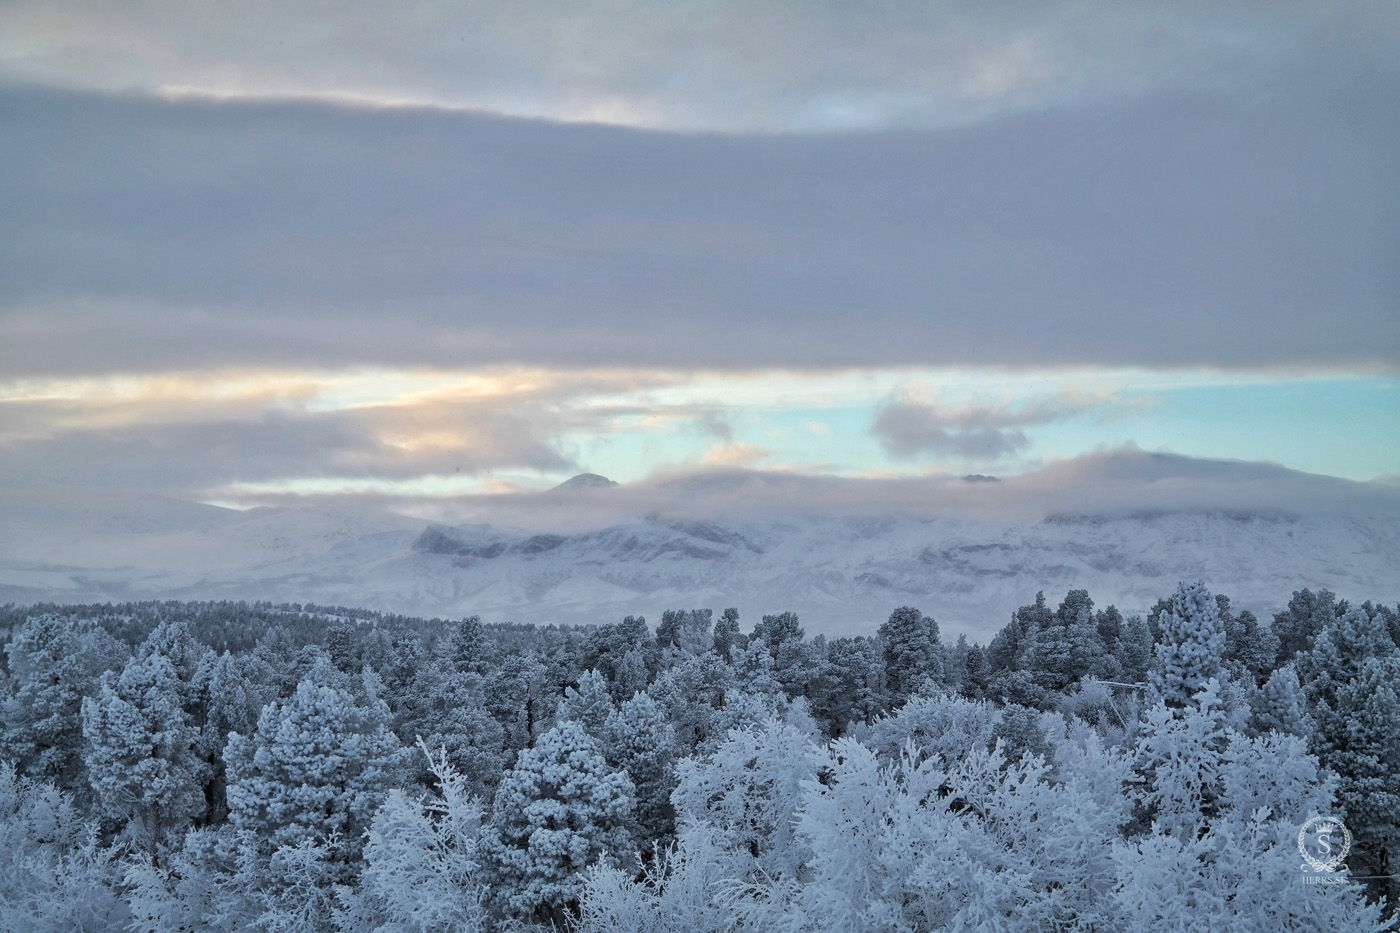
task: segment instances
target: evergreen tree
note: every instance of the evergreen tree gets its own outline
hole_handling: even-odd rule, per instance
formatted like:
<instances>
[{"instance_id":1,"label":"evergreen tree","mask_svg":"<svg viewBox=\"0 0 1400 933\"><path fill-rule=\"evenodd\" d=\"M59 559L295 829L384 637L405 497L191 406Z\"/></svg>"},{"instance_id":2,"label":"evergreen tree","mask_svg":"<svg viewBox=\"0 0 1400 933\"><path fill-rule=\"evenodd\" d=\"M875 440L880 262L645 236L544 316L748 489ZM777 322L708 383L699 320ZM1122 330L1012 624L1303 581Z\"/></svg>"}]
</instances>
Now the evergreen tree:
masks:
<instances>
[{"instance_id":1,"label":"evergreen tree","mask_svg":"<svg viewBox=\"0 0 1400 933\"><path fill-rule=\"evenodd\" d=\"M885 679L892 705L900 705L917 692L926 680L940 683L944 681L943 659L937 623L913 607L902 607L895 610L877 631L884 645Z\"/></svg>"},{"instance_id":2,"label":"evergreen tree","mask_svg":"<svg viewBox=\"0 0 1400 933\"><path fill-rule=\"evenodd\" d=\"M741 632L739 622L739 614L736 608L729 608L724 610L719 621L715 623L713 631L713 646L715 651L727 662L732 660L732 653L735 648L742 648L746 642L746 638Z\"/></svg>"},{"instance_id":3,"label":"evergreen tree","mask_svg":"<svg viewBox=\"0 0 1400 933\"><path fill-rule=\"evenodd\" d=\"M1340 645L1371 642L1361 634L1373 625L1359 608L1323 631L1312 654L1334 658L1339 668L1319 667L1319 676L1305 688L1314 699L1313 745L1322 763L1339 775L1337 798L1356 841L1351 863L1359 875L1389 875L1384 867L1400 853L1400 699L1396 698L1400 679L1400 653L1392 651L1369 656L1362 652L1342 665L1341 657L1332 653ZM1400 899L1400 887L1391 879L1382 879L1372 885L1373 893L1384 893L1393 900Z\"/></svg>"},{"instance_id":4,"label":"evergreen tree","mask_svg":"<svg viewBox=\"0 0 1400 933\"><path fill-rule=\"evenodd\" d=\"M599 626L589 633L583 653L582 662L584 667L598 670L609 684L614 700L620 702L628 698L637 690L645 690L656 669L655 658L660 654L643 617L628 616L619 624Z\"/></svg>"},{"instance_id":5,"label":"evergreen tree","mask_svg":"<svg viewBox=\"0 0 1400 933\"><path fill-rule=\"evenodd\" d=\"M657 703L674 730L674 752L678 757L690 754L710 738L716 727L718 713L737 690L736 672L713 653L705 656L689 658L662 672L646 692ZM771 668L771 657L760 649L762 660ZM776 693L778 686L770 679L771 687Z\"/></svg>"},{"instance_id":6,"label":"evergreen tree","mask_svg":"<svg viewBox=\"0 0 1400 933\"><path fill-rule=\"evenodd\" d=\"M136 655L125 666L119 678L105 673L99 695L83 701L82 724L86 742L85 759L91 784L106 816L122 820L143 819L152 865L157 862L162 833L180 830L204 811L204 762L198 753L199 733L181 704L180 680L173 663L163 654Z\"/></svg>"},{"instance_id":7,"label":"evergreen tree","mask_svg":"<svg viewBox=\"0 0 1400 933\"><path fill-rule=\"evenodd\" d=\"M664 610L660 622L656 628L654 637L657 645L662 650L678 648L680 643L680 633L681 623L685 615L684 610Z\"/></svg>"},{"instance_id":8,"label":"evergreen tree","mask_svg":"<svg viewBox=\"0 0 1400 933\"><path fill-rule=\"evenodd\" d=\"M674 729L666 719L661 707L647 693L638 693L610 715L602 731L601 740L605 758L611 766L626 771L634 785L636 806L629 826L636 848L644 854L651 851L653 844L668 844L674 829L674 810L669 799L676 783L673 766Z\"/></svg>"},{"instance_id":9,"label":"evergreen tree","mask_svg":"<svg viewBox=\"0 0 1400 933\"><path fill-rule=\"evenodd\" d=\"M681 622L674 646L684 654L693 656L702 654L713 649L714 643L712 613L711 609L695 609L687 612Z\"/></svg>"},{"instance_id":10,"label":"evergreen tree","mask_svg":"<svg viewBox=\"0 0 1400 933\"><path fill-rule=\"evenodd\" d=\"M1285 611L1275 614L1271 627L1278 640L1278 646L1275 667L1282 666L1301 652L1309 651L1316 636L1328 622L1339 615L1338 608L1334 594L1324 589L1314 593L1305 588L1294 593Z\"/></svg>"},{"instance_id":11,"label":"evergreen tree","mask_svg":"<svg viewBox=\"0 0 1400 933\"><path fill-rule=\"evenodd\" d=\"M1362 608L1358 607L1327 620L1314 638L1311 650L1298 654L1296 663L1300 680L1307 685L1308 694L1313 703L1336 708L1336 693L1342 687L1358 678L1370 659L1388 657L1398 652L1386 628L1369 617Z\"/></svg>"},{"instance_id":12,"label":"evergreen tree","mask_svg":"<svg viewBox=\"0 0 1400 933\"><path fill-rule=\"evenodd\" d=\"M555 714L556 722L571 720L579 723L590 736L601 740L605 725L615 709L607 687L601 675L595 670L589 670L580 677L577 687L566 687L563 700L559 704Z\"/></svg>"},{"instance_id":13,"label":"evergreen tree","mask_svg":"<svg viewBox=\"0 0 1400 933\"><path fill-rule=\"evenodd\" d=\"M506 763L506 745L505 732L499 723L486 709L484 679L473 673L452 673L439 680L424 703L427 713L423 723L425 744L436 754L445 754L454 772L460 775L472 792L485 797L494 792ZM420 779L426 780L431 774L420 771Z\"/></svg>"},{"instance_id":14,"label":"evergreen tree","mask_svg":"<svg viewBox=\"0 0 1400 933\"><path fill-rule=\"evenodd\" d=\"M1236 670L1242 680L1246 679L1256 684L1264 682L1274 670L1278 652L1278 640L1272 629L1261 624L1252 612L1245 610L1238 617L1228 616L1223 618L1227 633L1225 658Z\"/></svg>"},{"instance_id":15,"label":"evergreen tree","mask_svg":"<svg viewBox=\"0 0 1400 933\"><path fill-rule=\"evenodd\" d=\"M264 707L252 736L231 733L225 755L228 778L227 795L233 826L257 837L262 851L337 837L337 859L347 865L358 859L363 833L388 790L403 780L409 755L392 732L388 707L375 697L359 704L327 661L321 663L303 679L292 696Z\"/></svg>"},{"instance_id":16,"label":"evergreen tree","mask_svg":"<svg viewBox=\"0 0 1400 933\"><path fill-rule=\"evenodd\" d=\"M541 730L551 723L558 698L551 683L550 669L532 653L513 652L506 657L499 667L487 676L484 683L485 707L503 728L507 750L516 751L529 747Z\"/></svg>"},{"instance_id":17,"label":"evergreen tree","mask_svg":"<svg viewBox=\"0 0 1400 933\"><path fill-rule=\"evenodd\" d=\"M1100 634L1100 623L1112 633L1115 626L1112 617L1101 619L1094 615L1093 602L1086 590L1071 590L1053 615L1047 617L1037 611L1036 607L1022 607L1029 613L1033 612L1041 626L1028 641L1017 666L1029 672L1035 682L1047 695L1058 694L1087 677L1102 679L1117 679L1121 674L1121 665L1110 653Z\"/></svg>"},{"instance_id":18,"label":"evergreen tree","mask_svg":"<svg viewBox=\"0 0 1400 933\"><path fill-rule=\"evenodd\" d=\"M764 615L749 636L749 640L761 639L767 645L770 655L776 657L778 650L785 642L804 639L805 634L795 613L784 612L776 615Z\"/></svg>"},{"instance_id":19,"label":"evergreen tree","mask_svg":"<svg viewBox=\"0 0 1400 933\"><path fill-rule=\"evenodd\" d=\"M1135 615L1128 619L1124 626L1123 635L1118 646L1117 658L1121 666L1122 678L1131 683L1146 683L1154 665L1155 642L1150 627L1141 616Z\"/></svg>"},{"instance_id":20,"label":"evergreen tree","mask_svg":"<svg viewBox=\"0 0 1400 933\"><path fill-rule=\"evenodd\" d=\"M1181 708L1212 679L1221 676L1225 636L1218 605L1201 582L1180 584L1168 607L1160 616L1162 639L1155 650L1161 668L1152 673L1152 682L1169 707Z\"/></svg>"},{"instance_id":21,"label":"evergreen tree","mask_svg":"<svg viewBox=\"0 0 1400 933\"><path fill-rule=\"evenodd\" d=\"M962 694L969 699L979 699L985 696L989 685L989 670L984 647L975 643L969 646L964 663L965 669L961 678Z\"/></svg>"},{"instance_id":22,"label":"evergreen tree","mask_svg":"<svg viewBox=\"0 0 1400 933\"><path fill-rule=\"evenodd\" d=\"M576 914L586 869L597 864L618 866L632 857L628 824L634 805L634 788L627 774L608 765L597 742L576 722L565 720L542 735L534 747L521 753L514 767L504 775L493 802L491 822L483 834L483 848L492 881L492 896L502 913L519 918L531 918L559 924Z\"/></svg>"},{"instance_id":23,"label":"evergreen tree","mask_svg":"<svg viewBox=\"0 0 1400 933\"><path fill-rule=\"evenodd\" d=\"M137 660L160 655L168 660L175 677L174 687L178 695L180 705L190 717L195 728L203 727L205 712L205 700L201 688L201 674L213 661L214 653L195 637L188 623L183 620L168 620L157 625L135 650L134 655Z\"/></svg>"},{"instance_id":24,"label":"evergreen tree","mask_svg":"<svg viewBox=\"0 0 1400 933\"><path fill-rule=\"evenodd\" d=\"M1224 792L1223 774L1229 737L1228 724L1220 697L1220 683L1211 677L1180 706L1168 705L1165 701L1146 711L1136 746L1137 767L1146 787L1141 799L1158 830L1182 840L1193 840L1208 828L1218 809L1217 802Z\"/></svg>"},{"instance_id":25,"label":"evergreen tree","mask_svg":"<svg viewBox=\"0 0 1400 933\"><path fill-rule=\"evenodd\" d=\"M22 776L51 781L64 790L79 790L86 786L81 710L84 698L97 694L100 675L111 666L120 668L128 655L123 646L94 625L50 613L28 617L6 647L10 690L3 707L4 729L0 734L0 754L16 763Z\"/></svg>"},{"instance_id":26,"label":"evergreen tree","mask_svg":"<svg viewBox=\"0 0 1400 933\"><path fill-rule=\"evenodd\" d=\"M1047 627L1053 619L1053 612L1048 606L1043 592L1037 592L1034 605L1020 607L1013 615L1012 620L993 637L986 650L986 658L990 673L994 676L1002 672L1018 669L1029 639L1037 632Z\"/></svg>"},{"instance_id":27,"label":"evergreen tree","mask_svg":"<svg viewBox=\"0 0 1400 933\"><path fill-rule=\"evenodd\" d=\"M223 754L230 733L251 734L256 727L258 716L263 708L277 698L277 690L265 682L248 675L249 668L255 666L253 657L248 655L237 658L226 651L202 667L198 681L206 712L203 728L199 731L198 750L204 763L205 779L205 814L200 822L210 825L221 823L227 818L226 770Z\"/></svg>"},{"instance_id":28,"label":"evergreen tree","mask_svg":"<svg viewBox=\"0 0 1400 933\"><path fill-rule=\"evenodd\" d=\"M849 724L856 722L868 724L888 709L885 679L884 647L878 639L858 636L854 638L839 638L828 643L823 671L822 689L809 695L813 714L823 723L827 735L840 736Z\"/></svg>"},{"instance_id":29,"label":"evergreen tree","mask_svg":"<svg viewBox=\"0 0 1400 933\"><path fill-rule=\"evenodd\" d=\"M1264 685L1250 697L1251 712L1250 729L1256 736L1271 731L1298 737L1306 741L1312 738L1314 725L1307 698L1299 680L1294 665L1290 663L1274 671Z\"/></svg>"},{"instance_id":30,"label":"evergreen tree","mask_svg":"<svg viewBox=\"0 0 1400 933\"><path fill-rule=\"evenodd\" d=\"M463 619L458 625L451 640L451 655L453 663L459 672L484 675L490 670L493 662L494 646L487 635L479 617L474 615Z\"/></svg>"}]
</instances>

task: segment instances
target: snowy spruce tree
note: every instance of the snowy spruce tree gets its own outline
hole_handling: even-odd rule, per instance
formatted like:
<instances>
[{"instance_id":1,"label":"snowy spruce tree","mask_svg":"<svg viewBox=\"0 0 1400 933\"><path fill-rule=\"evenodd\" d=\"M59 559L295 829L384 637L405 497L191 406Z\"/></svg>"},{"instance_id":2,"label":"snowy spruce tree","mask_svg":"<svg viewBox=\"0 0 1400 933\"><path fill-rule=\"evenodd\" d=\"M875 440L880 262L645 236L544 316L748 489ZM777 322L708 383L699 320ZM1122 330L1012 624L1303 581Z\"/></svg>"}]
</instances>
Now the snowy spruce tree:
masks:
<instances>
[{"instance_id":1,"label":"snowy spruce tree","mask_svg":"<svg viewBox=\"0 0 1400 933\"><path fill-rule=\"evenodd\" d=\"M634 788L627 774L608 765L597 742L576 722L569 720L555 725L519 756L514 767L503 776L492 805L491 819L482 836L482 850L496 908L505 916L561 924L577 912L586 870L595 865L618 866L634 860L629 823L634 805Z\"/></svg>"}]
</instances>

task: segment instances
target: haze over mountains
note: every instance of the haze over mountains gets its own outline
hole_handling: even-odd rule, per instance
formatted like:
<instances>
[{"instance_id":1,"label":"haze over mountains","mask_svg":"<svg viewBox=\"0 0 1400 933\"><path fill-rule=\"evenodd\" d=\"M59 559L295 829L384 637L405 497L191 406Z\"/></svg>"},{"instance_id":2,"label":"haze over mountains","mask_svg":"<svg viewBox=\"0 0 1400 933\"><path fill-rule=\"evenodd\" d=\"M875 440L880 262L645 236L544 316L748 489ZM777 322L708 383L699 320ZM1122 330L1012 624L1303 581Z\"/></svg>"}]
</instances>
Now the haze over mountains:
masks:
<instances>
[{"instance_id":1,"label":"haze over mountains","mask_svg":"<svg viewBox=\"0 0 1400 933\"><path fill-rule=\"evenodd\" d=\"M0 602L227 598L351 605L430 616L480 615L488 621L598 623L675 608L738 606L746 622L783 609L797 611L809 632L849 634L872 631L897 605L914 605L937 617L945 632L985 640L1040 589L1054 597L1085 587L1100 606L1114 603L1126 612L1148 608L1181 580L1200 578L1244 607L1269 612L1300 587L1327 587L1346 598L1396 601L1400 590L1400 489L1381 483L1355 483L1254 464L1121 451L1064 462L997 482L981 476L910 480L849 480L742 471L695 473L626 486L586 473L542 494L466 498L436 521L345 505L239 510L159 498L58 506L11 501L0 514L7 531L0 543Z\"/></svg>"}]
</instances>

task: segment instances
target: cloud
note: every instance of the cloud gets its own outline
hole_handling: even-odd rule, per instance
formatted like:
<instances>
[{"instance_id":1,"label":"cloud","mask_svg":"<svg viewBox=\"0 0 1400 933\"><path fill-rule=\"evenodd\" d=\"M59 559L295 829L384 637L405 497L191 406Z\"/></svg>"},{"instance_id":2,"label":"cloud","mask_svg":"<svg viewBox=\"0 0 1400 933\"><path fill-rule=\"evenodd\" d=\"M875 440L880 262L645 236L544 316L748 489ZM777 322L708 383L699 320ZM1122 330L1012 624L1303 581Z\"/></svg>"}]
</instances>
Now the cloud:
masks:
<instances>
[{"instance_id":1,"label":"cloud","mask_svg":"<svg viewBox=\"0 0 1400 933\"><path fill-rule=\"evenodd\" d=\"M128 401L121 404L66 400L11 401L0 404L0 479L9 491L109 489L203 498L224 487L239 484L306 485L306 481L348 480L390 483L459 475L466 477L501 468L556 472L576 467L555 445L562 426L550 408L525 397L481 400L431 399L324 410L257 405L241 399L176 408Z\"/></svg>"},{"instance_id":2,"label":"cloud","mask_svg":"<svg viewBox=\"0 0 1400 933\"><path fill-rule=\"evenodd\" d=\"M798 137L691 136L514 121L441 111L340 108L300 103L167 102L0 86L0 370L13 376L222 368L465 367L503 364L677 368L854 367L905 365L1336 366L1400 365L1399 208L1400 121L1388 104L1400 91L1394 68L1325 99L1281 83L1277 102L1180 95L1076 108L941 131Z\"/></svg>"},{"instance_id":3,"label":"cloud","mask_svg":"<svg viewBox=\"0 0 1400 933\"><path fill-rule=\"evenodd\" d=\"M644 481L610 488L605 495L564 499L537 492L458 496L395 494L259 495L258 502L298 506L321 505L340 510L386 509L447 522L480 522L545 531L608 527L653 516L731 521L798 515L861 516L903 515L921 519L1040 521L1050 516L1074 517L1178 511L1219 512L1273 516L1400 516L1400 490L1380 483L1362 483L1303 473L1267 463L1214 460L1143 451L1128 446L1053 462L1030 472L998 476L999 482L969 482L961 475L874 477L816 476L784 471L712 466L661 474Z\"/></svg>"},{"instance_id":4,"label":"cloud","mask_svg":"<svg viewBox=\"0 0 1400 933\"><path fill-rule=\"evenodd\" d=\"M193 7L181 0L128 0L117 9L79 0L11 0L0 8L0 74L66 87L185 96L315 98L360 105L428 104L542 118L730 131L937 125L1070 99L1111 97L1153 89L1269 83L1262 75L1282 57L1319 45L1345 48L1342 58L1383 60L1388 48L1369 48L1364 39L1394 34L1398 17L1392 4L1352 0L1318 3L1245 0L1221 3L1081 2L896 0L875 5L826 2L715 0L698 4L660 4L635 0L587 4L416 1L406 8L359 0L344 0L332 12L310 0L215 2Z\"/></svg>"},{"instance_id":5,"label":"cloud","mask_svg":"<svg viewBox=\"0 0 1400 933\"><path fill-rule=\"evenodd\" d=\"M705 465L711 467L734 467L751 465L772 456L772 451L753 445L740 442L732 442L711 447L706 453L703 459Z\"/></svg>"},{"instance_id":6,"label":"cloud","mask_svg":"<svg viewBox=\"0 0 1400 933\"><path fill-rule=\"evenodd\" d=\"M949 406L927 400L914 390L906 389L879 407L871 430L888 454L900 458L910 458L926 454L986 463L1001 461L1024 451L1031 443L1022 428L1062 420L1107 403L1109 399L1066 395L1053 399L1034 400L1017 404Z\"/></svg>"},{"instance_id":7,"label":"cloud","mask_svg":"<svg viewBox=\"0 0 1400 933\"><path fill-rule=\"evenodd\" d=\"M734 437L733 427L715 411L703 411L695 416L694 423L701 432L728 444L732 444Z\"/></svg>"}]
</instances>

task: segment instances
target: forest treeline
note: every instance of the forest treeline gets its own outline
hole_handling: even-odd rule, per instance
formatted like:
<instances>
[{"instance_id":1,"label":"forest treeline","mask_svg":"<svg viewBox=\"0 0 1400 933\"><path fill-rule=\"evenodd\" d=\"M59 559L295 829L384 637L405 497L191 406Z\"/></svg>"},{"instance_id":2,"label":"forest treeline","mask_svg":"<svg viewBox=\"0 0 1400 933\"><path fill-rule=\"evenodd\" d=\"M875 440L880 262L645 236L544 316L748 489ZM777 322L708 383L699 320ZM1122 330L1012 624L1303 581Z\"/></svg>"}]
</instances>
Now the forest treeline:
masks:
<instances>
[{"instance_id":1,"label":"forest treeline","mask_svg":"<svg viewBox=\"0 0 1400 933\"><path fill-rule=\"evenodd\" d=\"M466 931L568 927L588 931L847 930L1390 930L1400 826L1400 610L1302 589L1267 623L1196 583L1182 585L1145 615L1124 616L1075 589L1054 607L1039 593L985 645L944 640L934 619L900 607L871 636L807 638L795 614L768 615L746 628L735 609L665 611L654 630L638 616L595 628L420 619L341 607L198 601L0 608L4 655L0 748L0 928L18 930ZM1301 868L1298 831L1314 814L1342 817L1353 838L1343 871L1312 873Z\"/></svg>"}]
</instances>

